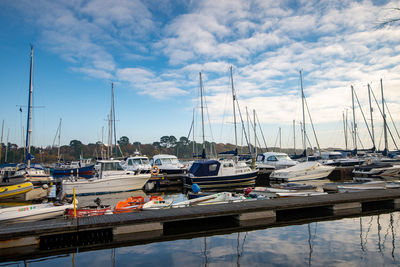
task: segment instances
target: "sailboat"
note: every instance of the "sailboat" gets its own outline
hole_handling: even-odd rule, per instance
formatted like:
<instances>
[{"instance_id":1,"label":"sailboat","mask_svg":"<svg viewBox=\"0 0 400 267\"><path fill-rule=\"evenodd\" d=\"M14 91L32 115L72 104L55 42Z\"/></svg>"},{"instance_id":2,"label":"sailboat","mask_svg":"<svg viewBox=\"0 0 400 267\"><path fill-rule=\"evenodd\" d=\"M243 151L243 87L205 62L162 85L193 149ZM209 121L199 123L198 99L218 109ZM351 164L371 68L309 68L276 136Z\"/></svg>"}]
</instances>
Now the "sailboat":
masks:
<instances>
[{"instance_id":1,"label":"sailboat","mask_svg":"<svg viewBox=\"0 0 400 267\"><path fill-rule=\"evenodd\" d=\"M333 171L335 167L330 166L326 166L316 161L309 161L307 162L303 162L291 167L285 169L277 170L271 173L270 178L277 180L283 180L289 182L302 181L307 180L322 179L327 177ZM307 139L306 131L305 126L305 112L304 108L305 104L305 98L303 88L302 76L302 72L300 71L301 92L302 98L303 122L303 145L304 149L303 154L306 155L307 149L306 139ZM317 143L319 148L318 141Z\"/></svg>"},{"instance_id":2,"label":"sailboat","mask_svg":"<svg viewBox=\"0 0 400 267\"><path fill-rule=\"evenodd\" d=\"M202 119L202 127L203 145L202 160L195 161L192 165L184 179L186 187L190 187L194 184L198 184L199 187L203 189L213 189L251 186L255 184L255 180L257 176L258 170L253 170L242 161L238 161L237 156L233 159L216 160L206 159L205 146L203 102L203 88L201 72L199 73L200 79L201 111ZM231 66L231 75L233 99L233 110L234 114L235 136L236 146L237 148L236 118L235 111L235 102L236 98L233 85L232 68Z\"/></svg>"},{"instance_id":3,"label":"sailboat","mask_svg":"<svg viewBox=\"0 0 400 267\"><path fill-rule=\"evenodd\" d=\"M77 195L83 195L98 194L129 191L138 190L142 189L150 177L150 173L142 173L134 171L124 170L121 165L119 160L109 159L111 160L101 160L97 162L100 166L100 171L92 178L88 179L80 178L64 180L62 182L63 191L68 195L72 195L75 187ZM111 90L112 94L111 115L110 117L115 121L114 100L114 94L113 83ZM115 157L117 156L117 152L115 128L115 123L114 124L113 129L115 145Z\"/></svg>"},{"instance_id":4,"label":"sailboat","mask_svg":"<svg viewBox=\"0 0 400 267\"><path fill-rule=\"evenodd\" d=\"M34 158L31 154L31 138L32 130L31 125L32 117L32 113L33 77L33 46L31 46L30 63L29 95L28 102L27 130L26 139L26 146L25 163L17 165L15 173L11 176L7 177L6 181L3 177L3 181L0 185L3 186L8 186L26 182L31 182L34 186L33 190L27 191L26 193L22 194L15 195L15 199L19 201L26 201L38 199L48 196L51 191L54 179L48 174L40 164L32 164L31 161Z\"/></svg>"}]
</instances>

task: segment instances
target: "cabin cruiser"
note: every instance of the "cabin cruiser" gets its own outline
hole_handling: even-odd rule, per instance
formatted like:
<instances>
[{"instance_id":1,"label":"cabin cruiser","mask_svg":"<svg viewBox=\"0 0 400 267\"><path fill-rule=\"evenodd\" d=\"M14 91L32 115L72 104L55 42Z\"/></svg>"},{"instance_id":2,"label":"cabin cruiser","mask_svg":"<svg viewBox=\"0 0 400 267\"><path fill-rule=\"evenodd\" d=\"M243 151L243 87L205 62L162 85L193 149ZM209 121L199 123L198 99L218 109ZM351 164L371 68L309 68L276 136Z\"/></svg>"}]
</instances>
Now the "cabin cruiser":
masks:
<instances>
[{"instance_id":1,"label":"cabin cruiser","mask_svg":"<svg viewBox=\"0 0 400 267\"><path fill-rule=\"evenodd\" d=\"M162 154L158 154L160 155L156 155L151 159L150 160L150 165L151 165L158 168L158 172L163 174L172 175L181 175L185 174L187 170L183 164L179 162L178 158L176 156L172 155Z\"/></svg>"},{"instance_id":2,"label":"cabin cruiser","mask_svg":"<svg viewBox=\"0 0 400 267\"><path fill-rule=\"evenodd\" d=\"M290 167L295 166L298 162L291 159L286 153L270 152L266 152L262 154L258 154L256 158L256 164L257 168L261 171L266 171L271 170L271 171Z\"/></svg>"},{"instance_id":3,"label":"cabin cruiser","mask_svg":"<svg viewBox=\"0 0 400 267\"><path fill-rule=\"evenodd\" d=\"M77 195L94 194L130 191L142 189L150 177L150 174L142 174L132 171L124 170L121 166L119 160L101 160L97 162L100 164L100 171L92 178L88 179L71 177L71 179L63 180L62 184L63 190L67 195L72 195L75 187Z\"/></svg>"},{"instance_id":4,"label":"cabin cruiser","mask_svg":"<svg viewBox=\"0 0 400 267\"><path fill-rule=\"evenodd\" d=\"M235 187L243 187L255 185L255 180L257 176L258 170L253 170L244 163L246 162L239 161L237 162L231 159L225 159L223 160L199 160L194 162L185 177L185 183L186 187L190 187L194 184L198 184L199 188L206 189L224 188Z\"/></svg>"},{"instance_id":5,"label":"cabin cruiser","mask_svg":"<svg viewBox=\"0 0 400 267\"><path fill-rule=\"evenodd\" d=\"M326 178L333 171L335 167L331 166L327 166L315 161L306 162L300 163L294 166L285 169L277 170L271 173L270 177L271 179L282 180L289 182L300 181L320 179Z\"/></svg>"},{"instance_id":6,"label":"cabin cruiser","mask_svg":"<svg viewBox=\"0 0 400 267\"><path fill-rule=\"evenodd\" d=\"M126 170L130 171L134 171L140 173L150 173L151 167L148 157L144 156L136 155L135 156L129 157L124 160L126 161L121 162L121 166Z\"/></svg>"}]
</instances>

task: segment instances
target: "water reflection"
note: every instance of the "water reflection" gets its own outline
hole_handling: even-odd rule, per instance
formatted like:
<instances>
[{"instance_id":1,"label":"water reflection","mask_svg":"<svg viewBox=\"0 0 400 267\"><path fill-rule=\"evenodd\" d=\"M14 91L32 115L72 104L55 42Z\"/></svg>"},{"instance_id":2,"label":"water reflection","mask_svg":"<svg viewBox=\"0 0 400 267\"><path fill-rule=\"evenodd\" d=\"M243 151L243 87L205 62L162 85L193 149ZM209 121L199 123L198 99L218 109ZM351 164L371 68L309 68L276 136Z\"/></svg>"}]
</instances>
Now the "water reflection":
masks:
<instances>
[{"instance_id":1,"label":"water reflection","mask_svg":"<svg viewBox=\"0 0 400 267\"><path fill-rule=\"evenodd\" d=\"M75 256L73 254L62 257L43 258L39 260L25 261L31 266L130 266L186 266L291 266L355 265L366 266L399 266L398 251L399 242L396 238L400 215L399 211L391 213L344 219L332 221L322 221L299 225L280 227L221 235L206 236L170 241L85 252L76 251ZM23 265L23 261L10 265L13 266Z\"/></svg>"}]
</instances>

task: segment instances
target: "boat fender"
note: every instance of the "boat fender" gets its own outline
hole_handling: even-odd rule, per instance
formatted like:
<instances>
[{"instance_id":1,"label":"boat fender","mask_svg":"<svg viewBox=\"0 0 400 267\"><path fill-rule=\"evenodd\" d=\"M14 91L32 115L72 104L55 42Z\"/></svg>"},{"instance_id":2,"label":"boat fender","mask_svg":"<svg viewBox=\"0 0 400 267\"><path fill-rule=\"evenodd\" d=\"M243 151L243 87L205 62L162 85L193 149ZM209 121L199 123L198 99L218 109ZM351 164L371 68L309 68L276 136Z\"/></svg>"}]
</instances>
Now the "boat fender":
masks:
<instances>
[{"instance_id":1,"label":"boat fender","mask_svg":"<svg viewBox=\"0 0 400 267\"><path fill-rule=\"evenodd\" d=\"M196 193L200 192L200 186L199 188L198 183L197 185L196 183L192 185L192 189L193 193L194 193L198 194Z\"/></svg>"},{"instance_id":2,"label":"boat fender","mask_svg":"<svg viewBox=\"0 0 400 267\"><path fill-rule=\"evenodd\" d=\"M160 170L157 166L153 166L150 171L152 175L158 175L160 171Z\"/></svg>"}]
</instances>

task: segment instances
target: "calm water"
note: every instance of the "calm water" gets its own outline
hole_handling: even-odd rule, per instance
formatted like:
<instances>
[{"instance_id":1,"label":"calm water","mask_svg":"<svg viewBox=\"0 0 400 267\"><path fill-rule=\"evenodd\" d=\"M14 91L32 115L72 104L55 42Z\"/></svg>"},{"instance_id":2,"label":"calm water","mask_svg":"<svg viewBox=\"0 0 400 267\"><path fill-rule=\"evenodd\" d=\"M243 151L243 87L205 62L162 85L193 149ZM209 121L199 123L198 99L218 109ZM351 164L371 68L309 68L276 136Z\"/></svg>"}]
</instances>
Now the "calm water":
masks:
<instances>
[{"instance_id":1,"label":"calm water","mask_svg":"<svg viewBox=\"0 0 400 267\"><path fill-rule=\"evenodd\" d=\"M188 266L313 266L400 266L399 239L399 226L400 212L389 213L358 218L349 218L333 221L313 222L308 224L271 228L244 232L155 243L86 252L79 252L39 259L0 264L0 265L21 266L27 263L31 266Z\"/></svg>"}]
</instances>

